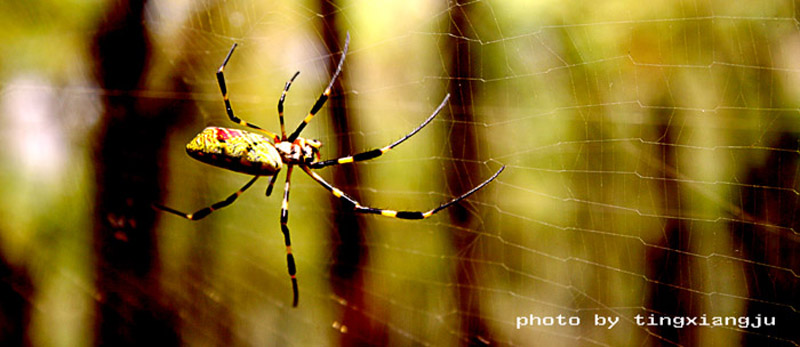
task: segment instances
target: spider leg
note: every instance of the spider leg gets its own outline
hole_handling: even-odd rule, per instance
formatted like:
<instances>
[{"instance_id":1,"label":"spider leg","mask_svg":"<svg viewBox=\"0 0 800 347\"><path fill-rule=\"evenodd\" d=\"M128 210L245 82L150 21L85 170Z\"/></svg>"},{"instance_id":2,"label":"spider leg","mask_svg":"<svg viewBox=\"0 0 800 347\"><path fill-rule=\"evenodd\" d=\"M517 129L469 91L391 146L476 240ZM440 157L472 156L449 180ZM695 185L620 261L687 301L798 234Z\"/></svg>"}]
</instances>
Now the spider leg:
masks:
<instances>
[{"instance_id":1,"label":"spider leg","mask_svg":"<svg viewBox=\"0 0 800 347\"><path fill-rule=\"evenodd\" d=\"M274 176L273 175L270 181L265 194L268 198L270 196L273 190L274 184L276 183L278 174L276 172Z\"/></svg>"},{"instance_id":2,"label":"spider leg","mask_svg":"<svg viewBox=\"0 0 800 347\"><path fill-rule=\"evenodd\" d=\"M286 82L285 86L281 94L278 104L278 112L280 124L281 132L281 140L286 140L286 135L284 119L284 101L287 94L292 83L301 71L297 71L290 80Z\"/></svg>"},{"instance_id":3,"label":"spider leg","mask_svg":"<svg viewBox=\"0 0 800 347\"><path fill-rule=\"evenodd\" d=\"M488 179L465 193L448 201L433 209L424 212L420 211L400 211L374 208L360 205L360 203L326 181L316 173L306 166L302 166L303 170L316 181L324 187L336 197L352 207L354 211L359 213L378 214L382 216L403 219L424 219L466 198L482 188L493 180L504 170L505 166L502 167Z\"/></svg>"},{"instance_id":4,"label":"spider leg","mask_svg":"<svg viewBox=\"0 0 800 347\"><path fill-rule=\"evenodd\" d=\"M296 269L295 260L291 248L290 232L287 225L288 221L288 206L290 186L290 179L293 167L292 165L289 165L287 171L286 181L285 185L280 218L281 230L284 236L286 252L288 272L291 279L293 292L293 308L298 305L299 294L296 276Z\"/></svg>"},{"instance_id":5,"label":"spider leg","mask_svg":"<svg viewBox=\"0 0 800 347\"><path fill-rule=\"evenodd\" d=\"M278 136L256 125L243 120L234 115L228 93L224 76L224 69L238 44L234 43L222 64L217 71L216 75L225 105L227 114L230 120L238 124L258 130L266 134L276 142L280 140Z\"/></svg>"},{"instance_id":6,"label":"spider leg","mask_svg":"<svg viewBox=\"0 0 800 347\"><path fill-rule=\"evenodd\" d=\"M299 125L295 131L285 140L289 142L294 142L305 127L322 107L327 100L331 92L334 82L341 72L349 44L350 36L348 31L346 38L341 58L335 71L327 87L320 96L312 107L309 113L303 121Z\"/></svg>"},{"instance_id":7,"label":"spider leg","mask_svg":"<svg viewBox=\"0 0 800 347\"><path fill-rule=\"evenodd\" d=\"M391 144L382 148L378 148L353 155L325 161L319 161L309 164L308 166L313 169L323 168L327 166L350 163L372 159L380 156L400 144L414 135L433 120L433 118L441 111L451 95L447 94L441 103L427 119L408 134Z\"/></svg>"},{"instance_id":8,"label":"spider leg","mask_svg":"<svg viewBox=\"0 0 800 347\"><path fill-rule=\"evenodd\" d=\"M158 204L152 204L153 207L179 216L191 220L199 220L207 216L211 213L222 208L232 204L238 197L240 195L252 185L260 176L255 176L242 187L224 200L218 202L211 205L211 206L200 209L193 213L189 214Z\"/></svg>"}]
</instances>

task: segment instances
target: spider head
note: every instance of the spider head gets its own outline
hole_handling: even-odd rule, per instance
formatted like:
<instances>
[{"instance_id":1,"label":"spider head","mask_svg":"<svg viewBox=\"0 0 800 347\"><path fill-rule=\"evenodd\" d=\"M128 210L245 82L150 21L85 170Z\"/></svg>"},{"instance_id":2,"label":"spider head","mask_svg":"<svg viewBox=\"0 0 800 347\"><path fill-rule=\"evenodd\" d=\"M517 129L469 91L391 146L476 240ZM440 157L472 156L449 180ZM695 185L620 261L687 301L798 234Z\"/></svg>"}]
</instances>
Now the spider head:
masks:
<instances>
[{"instance_id":1,"label":"spider head","mask_svg":"<svg viewBox=\"0 0 800 347\"><path fill-rule=\"evenodd\" d=\"M310 150L311 154L306 157L310 160L307 162L313 162L321 159L321 158L319 150L322 146L322 142L316 139L304 139L307 146L306 147Z\"/></svg>"},{"instance_id":2,"label":"spider head","mask_svg":"<svg viewBox=\"0 0 800 347\"><path fill-rule=\"evenodd\" d=\"M299 137L293 142L284 141L276 144L275 147L278 151L286 163L299 164L306 164L314 162L320 158L319 150L322 145L321 141L314 139L307 139Z\"/></svg>"},{"instance_id":3,"label":"spider head","mask_svg":"<svg viewBox=\"0 0 800 347\"><path fill-rule=\"evenodd\" d=\"M319 149L322 145L321 141L320 141L316 139L305 139L306 144L307 144L313 148L314 148L315 151L319 150Z\"/></svg>"}]
</instances>

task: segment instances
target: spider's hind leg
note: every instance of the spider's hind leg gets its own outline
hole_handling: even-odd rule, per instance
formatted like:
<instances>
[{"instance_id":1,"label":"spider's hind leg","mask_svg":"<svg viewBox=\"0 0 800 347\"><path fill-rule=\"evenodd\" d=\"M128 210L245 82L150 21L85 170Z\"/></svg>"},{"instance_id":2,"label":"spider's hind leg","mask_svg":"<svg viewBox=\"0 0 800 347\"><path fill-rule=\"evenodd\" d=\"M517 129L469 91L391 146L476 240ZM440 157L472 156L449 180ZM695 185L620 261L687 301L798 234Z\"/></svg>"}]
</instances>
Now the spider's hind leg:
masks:
<instances>
[{"instance_id":1,"label":"spider's hind leg","mask_svg":"<svg viewBox=\"0 0 800 347\"><path fill-rule=\"evenodd\" d=\"M199 220L207 216L213 212L222 208L230 205L261 176L255 176L241 188L226 198L226 199L213 204L211 206L200 209L193 213L189 214L158 204L153 204L152 206L157 209L165 211L190 220Z\"/></svg>"},{"instance_id":2,"label":"spider's hind leg","mask_svg":"<svg viewBox=\"0 0 800 347\"><path fill-rule=\"evenodd\" d=\"M266 191L265 195L268 197L270 196L273 190L274 184L276 183L278 174L277 171L272 177L266 190Z\"/></svg>"},{"instance_id":3,"label":"spider's hind leg","mask_svg":"<svg viewBox=\"0 0 800 347\"><path fill-rule=\"evenodd\" d=\"M231 48L225 59L217 71L216 75L226 109L227 114L230 120L238 124L255 129L268 135L272 139L277 142L281 139L278 136L254 124L250 123L235 116L229 97L224 75L224 70L234 51L238 44L234 43Z\"/></svg>"},{"instance_id":4,"label":"spider's hind leg","mask_svg":"<svg viewBox=\"0 0 800 347\"><path fill-rule=\"evenodd\" d=\"M281 131L281 140L285 140L287 136L286 135L284 117L284 104L285 98L293 82L301 71L297 71L285 85L278 103L278 113Z\"/></svg>"},{"instance_id":5,"label":"spider's hind leg","mask_svg":"<svg viewBox=\"0 0 800 347\"><path fill-rule=\"evenodd\" d=\"M296 266L291 247L291 243L290 232L288 226L288 208L290 185L290 180L293 167L290 164L287 170L286 182L285 184L280 217L281 230L284 236L286 251L288 273L292 282L293 296L293 307L298 306L299 296L298 284L296 277Z\"/></svg>"}]
</instances>

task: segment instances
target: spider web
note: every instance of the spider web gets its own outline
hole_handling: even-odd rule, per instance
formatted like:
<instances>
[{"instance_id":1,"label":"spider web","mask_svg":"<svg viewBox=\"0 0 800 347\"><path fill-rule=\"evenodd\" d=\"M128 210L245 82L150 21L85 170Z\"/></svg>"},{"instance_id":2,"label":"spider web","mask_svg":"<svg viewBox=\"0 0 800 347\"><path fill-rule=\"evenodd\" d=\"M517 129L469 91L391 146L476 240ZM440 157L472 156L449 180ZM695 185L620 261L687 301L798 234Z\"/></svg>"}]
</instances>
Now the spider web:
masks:
<instances>
[{"instance_id":1,"label":"spider web","mask_svg":"<svg viewBox=\"0 0 800 347\"><path fill-rule=\"evenodd\" d=\"M323 14L315 2L284 4L240 1L149 4L146 24L154 38L153 70L178 71L189 93L167 92L156 83L140 95L176 103L191 101L198 111L194 118L182 120L167 140L168 205L186 211L212 203L240 188L249 178L193 162L184 154L183 144L206 125L233 126L224 113L214 73L234 42L240 43L225 72L235 114L274 132L279 128L275 105L286 80L301 70L286 100L287 132L300 122L330 78L328 62L341 48L322 45L325 20L336 15L340 33L350 32L351 44L342 76L347 106L352 129L336 134L327 108L317 115L302 134L323 141L322 158L337 157L336 143L345 142L364 150L389 144L421 123L456 83L473 84L472 122L453 121L450 105L425 129L386 155L358 165L356 184L341 184L342 191L358 193L364 205L404 210L427 210L463 192L452 189L454 179L470 187L479 184L504 164L507 169L482 191L462 202L471 222L458 224L446 210L422 222L367 216L360 219L365 255L357 267L364 281L352 282L330 275L337 258L332 250L341 245L333 218L338 201L297 169L293 175L289 219L300 284L300 307L293 309L279 225L280 193L265 199L263 178L232 206L198 223L163 216L159 223L161 283L181 311L181 337L190 345L233 340L243 344L335 344L345 336L372 343L450 345L455 343L617 345L668 344L798 344L798 244L798 99L800 95L800 30L793 1L768 1L737 4L697 0L653 2L544 2L476 0L468 3L348 1ZM676 326L681 318L775 318L775 326ZM465 125L478 135L477 161L456 158L452 150L467 140L453 136L455 127ZM454 77L451 43L468 42L471 76ZM577 325L536 324L534 318L579 317ZM637 324L637 317L668 317L673 326ZM356 303L336 293L335 285L364 298ZM343 317L356 315L370 326L349 326ZM619 318L614 327L600 326L596 317ZM338 167L318 171L330 182ZM453 28L455 10L466 19ZM478 170L453 171L468 164Z\"/></svg>"},{"instance_id":2,"label":"spider web","mask_svg":"<svg viewBox=\"0 0 800 347\"><path fill-rule=\"evenodd\" d=\"M332 133L331 119L322 113L304 133L329 144L348 140L365 150L397 139L424 119L454 83L474 82L477 87L469 126L482 134L478 151L480 170L459 175L447 171L460 163L451 150L453 119L442 115L422 132L386 156L359 165L359 184L342 186L343 191L358 192L365 204L400 209L428 209L460 192L450 190L447 177L477 184L504 163L508 168L495 182L463 204L473 221L467 226L454 224L445 212L422 222L363 217L367 255L358 266L366 280L348 287L366 298L354 304L335 294L329 282L337 241L331 215L336 202L310 179L294 175L290 219L301 279L301 309L286 310L289 293L277 225L278 200L251 193L235 208L200 228L215 235L217 243L194 246L217 256L203 272L206 284L175 282L176 294L191 286L218 294L234 317L231 326L244 340L298 343L336 341L338 334L354 334L359 340L440 345L471 341L511 344L545 343L608 344L739 342L797 343L797 335L787 328L797 324L798 236L795 223L798 173L797 112L799 33L793 3L775 1L738 8L704 1L667 2L646 7L622 3L606 5L480 1L460 5L422 2L400 7L355 0L322 14L314 4L261 6L235 2L196 5L179 24L160 13L151 23L173 29L180 44L165 46L163 53L190 59L186 81L193 88L215 96L200 102L201 122L225 124L212 73L232 41L243 44L226 71L237 115L277 130L274 105L283 83L296 69L302 71L287 99L287 126L292 129L328 80L327 61L339 48L320 45L325 17L334 16L353 37L343 76L353 128L348 134ZM189 137L182 134L175 137L174 177L189 177L204 190L175 193L174 203L202 202L236 189L235 175L204 168L176 166L184 158L179 144ZM637 325L636 315L662 317L777 317L777 327L670 327ZM451 76L448 40L469 42L472 76ZM520 317L558 317L580 317L579 326L518 326ZM387 335L377 338L369 327L342 326L346 314L361 315ZM614 328L595 325L595 315L620 318ZM178 274L188 267L178 255L164 260ZM462 11L465 27L450 28L454 11ZM482 331L464 327L467 320L479 320ZM323 158L337 156L333 144L323 151ZM198 229L169 220L171 228ZM321 172L329 181L336 166Z\"/></svg>"}]
</instances>

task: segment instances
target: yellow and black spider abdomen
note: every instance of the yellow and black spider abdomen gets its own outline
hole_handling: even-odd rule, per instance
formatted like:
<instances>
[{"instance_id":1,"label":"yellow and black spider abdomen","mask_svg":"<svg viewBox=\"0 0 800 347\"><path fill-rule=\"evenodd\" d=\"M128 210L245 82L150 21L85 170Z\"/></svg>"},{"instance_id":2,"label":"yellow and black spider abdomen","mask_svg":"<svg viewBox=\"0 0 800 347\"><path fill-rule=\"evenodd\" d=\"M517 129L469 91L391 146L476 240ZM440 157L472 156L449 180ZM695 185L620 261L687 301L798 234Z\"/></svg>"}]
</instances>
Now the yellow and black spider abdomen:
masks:
<instances>
[{"instance_id":1,"label":"yellow and black spider abdomen","mask_svg":"<svg viewBox=\"0 0 800 347\"><path fill-rule=\"evenodd\" d=\"M253 175L268 176L276 173L282 168L282 161L278 152L268 138L259 134L242 130L218 127L207 127L186 145L187 153L192 157L202 162L215 166L239 172Z\"/></svg>"}]
</instances>

